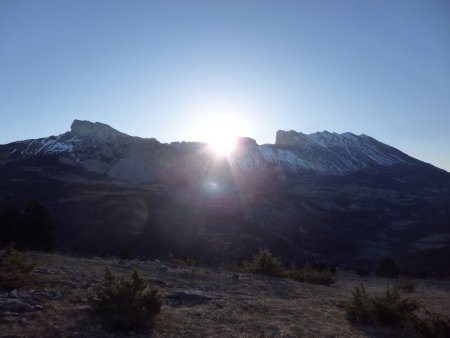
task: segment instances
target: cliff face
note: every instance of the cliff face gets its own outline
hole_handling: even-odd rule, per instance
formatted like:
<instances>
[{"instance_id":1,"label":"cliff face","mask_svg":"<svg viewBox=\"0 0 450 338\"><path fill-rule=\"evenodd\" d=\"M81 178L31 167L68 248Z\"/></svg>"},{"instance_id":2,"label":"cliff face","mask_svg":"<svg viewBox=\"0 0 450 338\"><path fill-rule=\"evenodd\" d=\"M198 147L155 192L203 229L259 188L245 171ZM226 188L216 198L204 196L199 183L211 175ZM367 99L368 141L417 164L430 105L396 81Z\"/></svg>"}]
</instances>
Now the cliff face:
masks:
<instances>
[{"instance_id":1,"label":"cliff face","mask_svg":"<svg viewBox=\"0 0 450 338\"><path fill-rule=\"evenodd\" d=\"M93 123L88 121L74 120L71 126L71 131L74 136L82 137L86 137L93 138L101 140L109 140L127 137L129 136L120 132L105 124L97 122Z\"/></svg>"}]
</instances>

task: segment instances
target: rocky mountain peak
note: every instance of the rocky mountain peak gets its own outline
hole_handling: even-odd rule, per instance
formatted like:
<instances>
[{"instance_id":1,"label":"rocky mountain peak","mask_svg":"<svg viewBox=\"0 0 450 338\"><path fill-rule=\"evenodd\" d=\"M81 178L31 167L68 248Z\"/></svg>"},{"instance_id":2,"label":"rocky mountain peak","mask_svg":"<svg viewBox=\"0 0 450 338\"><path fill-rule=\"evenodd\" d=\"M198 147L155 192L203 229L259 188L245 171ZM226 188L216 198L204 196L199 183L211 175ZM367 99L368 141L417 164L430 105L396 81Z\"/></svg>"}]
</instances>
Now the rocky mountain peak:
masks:
<instances>
[{"instance_id":1,"label":"rocky mountain peak","mask_svg":"<svg viewBox=\"0 0 450 338\"><path fill-rule=\"evenodd\" d=\"M71 132L76 136L84 137L88 137L105 140L107 139L123 137L127 137L128 135L121 132L113 128L106 124L98 122L93 123L93 122L88 121L74 120L71 126Z\"/></svg>"},{"instance_id":2,"label":"rocky mountain peak","mask_svg":"<svg viewBox=\"0 0 450 338\"><path fill-rule=\"evenodd\" d=\"M239 137L237 140L239 147L249 148L253 148L254 149L258 147L256 140L253 139L248 137Z\"/></svg>"},{"instance_id":3,"label":"rocky mountain peak","mask_svg":"<svg viewBox=\"0 0 450 338\"><path fill-rule=\"evenodd\" d=\"M308 139L308 135L298 132L291 130L290 131L278 130L276 134L276 140L275 144L278 145L300 145L309 144L312 142Z\"/></svg>"},{"instance_id":4,"label":"rocky mountain peak","mask_svg":"<svg viewBox=\"0 0 450 338\"><path fill-rule=\"evenodd\" d=\"M276 136L276 145L297 145L295 146L313 145L322 147L337 146L347 146L350 144L359 144L364 137L358 136L354 134L348 132L340 134L335 132L330 132L326 130L309 134L305 134L291 130L289 131L278 130Z\"/></svg>"}]
</instances>

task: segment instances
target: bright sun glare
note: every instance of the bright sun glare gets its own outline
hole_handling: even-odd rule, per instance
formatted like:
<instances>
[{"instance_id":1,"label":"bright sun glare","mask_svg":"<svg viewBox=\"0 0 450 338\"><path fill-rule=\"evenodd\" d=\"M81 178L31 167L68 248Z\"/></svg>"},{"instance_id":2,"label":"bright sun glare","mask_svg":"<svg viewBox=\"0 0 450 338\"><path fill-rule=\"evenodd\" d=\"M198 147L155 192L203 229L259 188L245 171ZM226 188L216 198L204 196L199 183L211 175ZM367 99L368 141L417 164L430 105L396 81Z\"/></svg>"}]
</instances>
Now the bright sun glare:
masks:
<instances>
[{"instance_id":1,"label":"bright sun glare","mask_svg":"<svg viewBox=\"0 0 450 338\"><path fill-rule=\"evenodd\" d=\"M236 147L236 137L224 131L219 133L212 138L212 139L208 141L209 146L217 155L222 156L228 155L233 152L233 151Z\"/></svg>"},{"instance_id":2,"label":"bright sun glare","mask_svg":"<svg viewBox=\"0 0 450 338\"><path fill-rule=\"evenodd\" d=\"M237 139L242 131L243 127L242 123L237 119L226 116L216 116L204 121L202 129L205 136L205 140L209 145L210 149L218 156L226 156L232 153L236 149L237 143Z\"/></svg>"}]
</instances>

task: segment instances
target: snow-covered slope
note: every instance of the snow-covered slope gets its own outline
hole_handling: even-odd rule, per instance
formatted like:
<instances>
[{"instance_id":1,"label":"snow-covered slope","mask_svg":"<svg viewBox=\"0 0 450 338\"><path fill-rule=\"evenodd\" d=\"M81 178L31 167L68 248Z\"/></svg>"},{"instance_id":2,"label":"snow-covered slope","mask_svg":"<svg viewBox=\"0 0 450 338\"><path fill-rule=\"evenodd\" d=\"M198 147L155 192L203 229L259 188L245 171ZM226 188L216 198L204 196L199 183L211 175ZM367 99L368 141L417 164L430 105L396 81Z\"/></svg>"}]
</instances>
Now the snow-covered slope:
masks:
<instances>
[{"instance_id":1,"label":"snow-covered slope","mask_svg":"<svg viewBox=\"0 0 450 338\"><path fill-rule=\"evenodd\" d=\"M281 131L277 132L275 145L263 145L258 148L265 161L272 163L286 170L297 172L308 171L320 174L331 175L342 175L361 170L370 170L382 166L393 166L402 164L411 165L417 165L421 163L396 149L365 135L358 136L349 132L340 134L326 131L309 134L305 134L292 131Z\"/></svg>"},{"instance_id":2,"label":"snow-covered slope","mask_svg":"<svg viewBox=\"0 0 450 338\"><path fill-rule=\"evenodd\" d=\"M152 180L159 177L160 173L153 170L161 155L158 151L169 146L161 145L156 139L145 139L137 137L133 137L118 131L105 124L75 120L71 126L71 130L61 135L38 139L15 142L0 147L0 160L7 161L49 155L57 156L61 162L83 167L93 172L105 174L113 178L136 182Z\"/></svg>"}]
</instances>

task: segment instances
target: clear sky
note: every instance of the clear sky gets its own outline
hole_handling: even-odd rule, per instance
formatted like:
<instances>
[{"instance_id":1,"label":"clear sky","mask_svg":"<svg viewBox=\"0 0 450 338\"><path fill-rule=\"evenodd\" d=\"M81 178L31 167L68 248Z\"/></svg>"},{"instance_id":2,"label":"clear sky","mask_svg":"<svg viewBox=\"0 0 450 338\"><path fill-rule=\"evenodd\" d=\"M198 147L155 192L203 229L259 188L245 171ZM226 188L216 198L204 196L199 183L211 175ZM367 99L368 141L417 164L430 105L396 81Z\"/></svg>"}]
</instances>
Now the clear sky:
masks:
<instances>
[{"instance_id":1,"label":"clear sky","mask_svg":"<svg viewBox=\"0 0 450 338\"><path fill-rule=\"evenodd\" d=\"M446 0L300 1L222 0L147 0L58 0L52 1L0 0L0 144L20 140L60 134L67 131L74 118L103 122L131 135L156 138L162 142L187 140L202 141L202 126L215 115L229 115L243 122L242 132L262 143L274 143L276 129L295 130L307 133L324 130L342 132L364 133L400 149L410 155L450 171L450 2Z\"/></svg>"}]
</instances>

